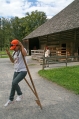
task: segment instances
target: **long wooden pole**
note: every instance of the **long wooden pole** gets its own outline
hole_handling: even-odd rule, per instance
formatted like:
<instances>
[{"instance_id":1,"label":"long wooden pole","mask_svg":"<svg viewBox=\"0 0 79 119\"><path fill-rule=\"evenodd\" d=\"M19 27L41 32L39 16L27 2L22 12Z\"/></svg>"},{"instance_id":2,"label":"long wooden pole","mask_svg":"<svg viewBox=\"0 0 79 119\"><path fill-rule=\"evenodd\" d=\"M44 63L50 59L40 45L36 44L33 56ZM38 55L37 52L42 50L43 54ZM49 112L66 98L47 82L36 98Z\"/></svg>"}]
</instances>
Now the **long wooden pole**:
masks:
<instances>
[{"instance_id":1,"label":"long wooden pole","mask_svg":"<svg viewBox=\"0 0 79 119\"><path fill-rule=\"evenodd\" d=\"M24 78L26 82L36 97L37 98L36 102L38 105L38 107L39 105L42 110L42 106L37 93L36 89L31 76L29 69L24 56L22 53L22 49L21 52L25 65L30 78L33 88L32 90L32 88L26 79L27 78ZM34 90L33 91L33 89L34 89Z\"/></svg>"}]
</instances>

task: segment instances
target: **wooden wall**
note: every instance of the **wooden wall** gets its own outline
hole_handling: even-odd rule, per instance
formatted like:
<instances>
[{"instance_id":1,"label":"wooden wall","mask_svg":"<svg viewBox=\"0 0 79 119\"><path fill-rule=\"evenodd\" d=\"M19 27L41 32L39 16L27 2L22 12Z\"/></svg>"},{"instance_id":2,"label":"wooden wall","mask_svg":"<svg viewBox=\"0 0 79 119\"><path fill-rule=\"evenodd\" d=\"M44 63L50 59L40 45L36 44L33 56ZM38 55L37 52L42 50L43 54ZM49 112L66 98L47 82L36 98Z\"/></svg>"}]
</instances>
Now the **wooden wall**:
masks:
<instances>
[{"instance_id":1,"label":"wooden wall","mask_svg":"<svg viewBox=\"0 0 79 119\"><path fill-rule=\"evenodd\" d=\"M52 55L58 52L59 52L60 55L65 55L63 54L62 54L62 50L66 50L66 53L69 55L75 55L73 54L78 52L79 44L79 29L72 29L74 30L65 31L58 33L48 35L40 37L39 36L40 45L40 49L44 49L44 47L49 46L51 50L53 53ZM63 47L66 43L66 48L64 47L63 49L62 45Z\"/></svg>"}]
</instances>

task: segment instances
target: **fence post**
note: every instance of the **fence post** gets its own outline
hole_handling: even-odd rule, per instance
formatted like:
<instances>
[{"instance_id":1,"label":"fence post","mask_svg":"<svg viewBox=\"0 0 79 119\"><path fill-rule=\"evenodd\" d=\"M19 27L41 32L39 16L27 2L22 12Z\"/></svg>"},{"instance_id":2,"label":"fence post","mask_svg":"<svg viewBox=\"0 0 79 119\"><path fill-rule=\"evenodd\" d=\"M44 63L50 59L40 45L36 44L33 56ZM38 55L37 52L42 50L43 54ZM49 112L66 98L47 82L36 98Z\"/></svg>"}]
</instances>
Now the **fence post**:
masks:
<instances>
[{"instance_id":1,"label":"fence post","mask_svg":"<svg viewBox=\"0 0 79 119\"><path fill-rule=\"evenodd\" d=\"M67 66L67 51L66 53L66 68Z\"/></svg>"},{"instance_id":2,"label":"fence post","mask_svg":"<svg viewBox=\"0 0 79 119\"><path fill-rule=\"evenodd\" d=\"M42 68L44 71L45 63L45 50L44 48L44 52L43 56L44 54L43 59L43 68Z\"/></svg>"},{"instance_id":3,"label":"fence post","mask_svg":"<svg viewBox=\"0 0 79 119\"><path fill-rule=\"evenodd\" d=\"M43 63L42 68L44 71L44 56L43 59Z\"/></svg>"},{"instance_id":4,"label":"fence post","mask_svg":"<svg viewBox=\"0 0 79 119\"><path fill-rule=\"evenodd\" d=\"M44 70L45 64L45 55L43 58L43 65L42 69Z\"/></svg>"}]
</instances>

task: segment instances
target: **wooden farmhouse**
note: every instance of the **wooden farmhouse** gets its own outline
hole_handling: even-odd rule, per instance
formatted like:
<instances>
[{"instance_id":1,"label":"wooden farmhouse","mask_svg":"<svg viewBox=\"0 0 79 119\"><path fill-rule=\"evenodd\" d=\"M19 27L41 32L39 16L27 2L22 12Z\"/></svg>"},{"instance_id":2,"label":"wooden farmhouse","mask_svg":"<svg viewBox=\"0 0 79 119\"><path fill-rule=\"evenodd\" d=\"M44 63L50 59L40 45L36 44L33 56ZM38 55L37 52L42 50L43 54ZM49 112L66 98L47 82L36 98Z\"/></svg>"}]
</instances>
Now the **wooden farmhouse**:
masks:
<instances>
[{"instance_id":1,"label":"wooden farmhouse","mask_svg":"<svg viewBox=\"0 0 79 119\"><path fill-rule=\"evenodd\" d=\"M60 12L56 15L50 19L42 25L37 28L37 29L32 32L27 36L24 38L23 39L25 45L27 49L28 51L29 49L29 54L31 54L30 51L34 49L44 49L45 46L49 46L52 52L59 53L59 55L62 55L67 53L69 55L79 55L79 0L74 0L73 2Z\"/></svg>"}]
</instances>

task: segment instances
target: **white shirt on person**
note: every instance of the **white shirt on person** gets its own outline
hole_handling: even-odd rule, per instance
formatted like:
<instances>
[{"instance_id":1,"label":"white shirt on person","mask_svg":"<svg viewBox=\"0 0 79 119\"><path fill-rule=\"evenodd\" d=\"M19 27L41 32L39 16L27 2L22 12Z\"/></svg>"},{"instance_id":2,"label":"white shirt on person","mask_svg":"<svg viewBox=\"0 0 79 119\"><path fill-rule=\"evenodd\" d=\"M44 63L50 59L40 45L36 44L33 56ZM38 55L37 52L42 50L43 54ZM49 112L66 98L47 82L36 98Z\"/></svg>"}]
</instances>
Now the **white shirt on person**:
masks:
<instances>
[{"instance_id":1,"label":"white shirt on person","mask_svg":"<svg viewBox=\"0 0 79 119\"><path fill-rule=\"evenodd\" d=\"M49 57L50 55L50 50L48 48L45 53L45 57Z\"/></svg>"},{"instance_id":2,"label":"white shirt on person","mask_svg":"<svg viewBox=\"0 0 79 119\"><path fill-rule=\"evenodd\" d=\"M16 51L18 52L14 52L13 59L14 57L14 71L16 72L27 71L24 61L22 56L21 51ZM26 57L25 55L25 59L27 63ZM23 49L27 50L25 48ZM26 52L27 52L28 51L26 51Z\"/></svg>"}]
</instances>

